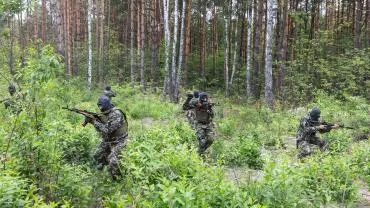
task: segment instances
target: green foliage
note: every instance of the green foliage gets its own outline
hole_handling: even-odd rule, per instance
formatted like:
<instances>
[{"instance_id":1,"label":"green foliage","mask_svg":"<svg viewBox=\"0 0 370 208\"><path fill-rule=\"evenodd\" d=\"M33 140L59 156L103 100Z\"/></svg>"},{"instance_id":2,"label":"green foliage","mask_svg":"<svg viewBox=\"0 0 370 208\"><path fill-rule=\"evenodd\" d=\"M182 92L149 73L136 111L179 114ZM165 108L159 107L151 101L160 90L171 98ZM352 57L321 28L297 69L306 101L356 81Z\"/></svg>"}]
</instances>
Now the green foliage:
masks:
<instances>
[{"instance_id":1,"label":"green foliage","mask_svg":"<svg viewBox=\"0 0 370 208\"><path fill-rule=\"evenodd\" d=\"M22 178L15 176L2 172L0 172L0 206L5 208L6 207L23 207L27 205L31 201L27 198L28 190L29 188L27 183L28 181Z\"/></svg>"},{"instance_id":2,"label":"green foliage","mask_svg":"<svg viewBox=\"0 0 370 208\"><path fill-rule=\"evenodd\" d=\"M233 140L237 140L235 142L231 142L224 144L218 141L213 147L218 154L217 159L222 161L225 165L234 166L247 166L254 169L261 169L264 163L262 159L260 148L262 147L251 138L243 137L239 137Z\"/></svg>"}]
</instances>

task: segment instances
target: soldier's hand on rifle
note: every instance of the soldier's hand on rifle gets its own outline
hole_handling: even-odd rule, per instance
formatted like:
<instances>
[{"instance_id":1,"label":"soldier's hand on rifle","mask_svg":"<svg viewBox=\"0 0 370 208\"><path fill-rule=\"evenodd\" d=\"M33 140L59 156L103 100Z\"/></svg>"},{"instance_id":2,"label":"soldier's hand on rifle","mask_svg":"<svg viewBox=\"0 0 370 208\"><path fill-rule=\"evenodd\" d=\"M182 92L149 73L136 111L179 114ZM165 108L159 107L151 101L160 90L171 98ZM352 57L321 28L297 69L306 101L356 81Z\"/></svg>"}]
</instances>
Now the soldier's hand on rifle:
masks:
<instances>
[{"instance_id":1,"label":"soldier's hand on rifle","mask_svg":"<svg viewBox=\"0 0 370 208\"><path fill-rule=\"evenodd\" d=\"M97 118L85 116L85 119L83 123L81 123L83 124L81 125L85 127L88 123L93 124L94 124L94 122L96 119Z\"/></svg>"},{"instance_id":2,"label":"soldier's hand on rifle","mask_svg":"<svg viewBox=\"0 0 370 208\"><path fill-rule=\"evenodd\" d=\"M326 129L326 125L319 125L318 128L319 130L323 130Z\"/></svg>"},{"instance_id":3,"label":"soldier's hand on rifle","mask_svg":"<svg viewBox=\"0 0 370 208\"><path fill-rule=\"evenodd\" d=\"M330 128L335 129L341 128L340 127L340 125L339 124L335 124Z\"/></svg>"}]
</instances>

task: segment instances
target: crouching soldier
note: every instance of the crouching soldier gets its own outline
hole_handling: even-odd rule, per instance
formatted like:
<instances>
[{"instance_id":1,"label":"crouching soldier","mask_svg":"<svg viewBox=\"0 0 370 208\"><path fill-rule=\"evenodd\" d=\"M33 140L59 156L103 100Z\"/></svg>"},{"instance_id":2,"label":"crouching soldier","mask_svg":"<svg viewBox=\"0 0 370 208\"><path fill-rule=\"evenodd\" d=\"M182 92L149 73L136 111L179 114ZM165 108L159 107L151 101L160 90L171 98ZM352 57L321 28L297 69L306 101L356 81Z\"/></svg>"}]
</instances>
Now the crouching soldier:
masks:
<instances>
[{"instance_id":1,"label":"crouching soldier","mask_svg":"<svg viewBox=\"0 0 370 208\"><path fill-rule=\"evenodd\" d=\"M333 129L337 129L341 127L337 124L330 126L325 124L325 122L319 120L321 111L315 106L306 116L301 119L299 127L297 133L297 146L300 150L300 153L298 154L298 158L302 158L311 154L312 152L310 145L315 145L319 146L322 151L327 150L328 144L317 135L317 132L322 133L327 133Z\"/></svg>"}]
</instances>

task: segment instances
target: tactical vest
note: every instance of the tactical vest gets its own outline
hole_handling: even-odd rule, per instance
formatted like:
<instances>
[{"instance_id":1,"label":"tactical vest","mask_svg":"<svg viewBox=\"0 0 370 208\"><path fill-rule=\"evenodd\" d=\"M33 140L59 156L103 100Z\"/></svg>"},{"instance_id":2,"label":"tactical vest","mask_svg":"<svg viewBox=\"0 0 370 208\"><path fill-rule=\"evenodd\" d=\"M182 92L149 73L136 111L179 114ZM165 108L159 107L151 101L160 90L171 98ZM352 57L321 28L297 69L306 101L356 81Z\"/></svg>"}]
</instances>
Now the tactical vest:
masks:
<instances>
[{"instance_id":1,"label":"tactical vest","mask_svg":"<svg viewBox=\"0 0 370 208\"><path fill-rule=\"evenodd\" d=\"M196 109L195 113L196 117L196 120L201 123L205 123L207 124L211 122L210 115L207 110L208 109L201 108L200 109Z\"/></svg>"},{"instance_id":2,"label":"tactical vest","mask_svg":"<svg viewBox=\"0 0 370 208\"><path fill-rule=\"evenodd\" d=\"M101 117L100 117L103 122L105 123L107 122L109 118L109 114L110 114L117 110L122 114L123 118L121 127L113 132L109 135L110 138L122 136L126 135L128 132L128 125L125 113L124 114L122 110L115 108L114 108L110 110L106 113L103 113Z\"/></svg>"}]
</instances>

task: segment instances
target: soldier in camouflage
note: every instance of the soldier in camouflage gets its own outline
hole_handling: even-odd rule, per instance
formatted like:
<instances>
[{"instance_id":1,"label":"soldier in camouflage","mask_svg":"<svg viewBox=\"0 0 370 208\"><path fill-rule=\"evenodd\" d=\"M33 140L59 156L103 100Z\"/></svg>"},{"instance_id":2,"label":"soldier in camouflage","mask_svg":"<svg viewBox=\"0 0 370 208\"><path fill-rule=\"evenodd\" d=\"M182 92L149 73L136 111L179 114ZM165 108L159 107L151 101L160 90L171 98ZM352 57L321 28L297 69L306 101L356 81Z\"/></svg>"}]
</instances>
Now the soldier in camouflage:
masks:
<instances>
[{"instance_id":1,"label":"soldier in camouflage","mask_svg":"<svg viewBox=\"0 0 370 208\"><path fill-rule=\"evenodd\" d=\"M11 110L9 111L15 114L19 114L22 110L21 105L21 94L17 93L16 92L16 87L12 84L11 83L8 87L8 91L10 95L10 97L1 101L3 102L6 109Z\"/></svg>"},{"instance_id":2,"label":"soldier in camouflage","mask_svg":"<svg viewBox=\"0 0 370 208\"><path fill-rule=\"evenodd\" d=\"M184 103L183 106L183 110L187 111L186 112L186 116L190 125L194 130L195 126L195 110L191 108L190 103L193 102L197 102L199 98L199 92L197 91L192 92L194 93L189 93L187 94L187 98Z\"/></svg>"},{"instance_id":3,"label":"soldier in camouflage","mask_svg":"<svg viewBox=\"0 0 370 208\"><path fill-rule=\"evenodd\" d=\"M200 93L199 94L199 99L192 99L189 104L190 108L194 110L195 114L194 124L196 132L196 135L199 143L198 152L202 156L206 150L210 147L214 140L214 136L212 120L214 116L213 106L211 102L210 104L209 98L207 94L203 92L202 92Z\"/></svg>"},{"instance_id":4,"label":"soldier in camouflage","mask_svg":"<svg viewBox=\"0 0 370 208\"><path fill-rule=\"evenodd\" d=\"M104 166L108 165L108 170L113 179L117 179L121 174L120 170L118 165L121 151L125 146L127 142L128 134L128 125L126 117L124 113L119 109L114 107L109 98L109 97L103 95L99 99L97 104L102 113L101 120L103 121L95 120L91 120L91 122L94 126L97 131L101 133L102 137L102 140L97 150L94 155L94 159L97 165L97 168L101 170Z\"/></svg>"},{"instance_id":5,"label":"soldier in camouflage","mask_svg":"<svg viewBox=\"0 0 370 208\"><path fill-rule=\"evenodd\" d=\"M337 123L333 126L328 126L323 124L324 122L319 120L320 116L320 108L314 107L306 116L301 119L299 127L297 133L297 146L300 150L300 153L298 154L298 158L302 158L311 154L313 152L310 148L311 144L319 146L322 151L327 150L327 142L321 139L316 133L324 133L328 132L332 129L337 129L340 127Z\"/></svg>"},{"instance_id":6,"label":"soldier in camouflage","mask_svg":"<svg viewBox=\"0 0 370 208\"><path fill-rule=\"evenodd\" d=\"M111 98L116 96L114 92L111 90L111 86L106 86L103 93L106 97L107 96L110 100Z\"/></svg>"}]
</instances>

